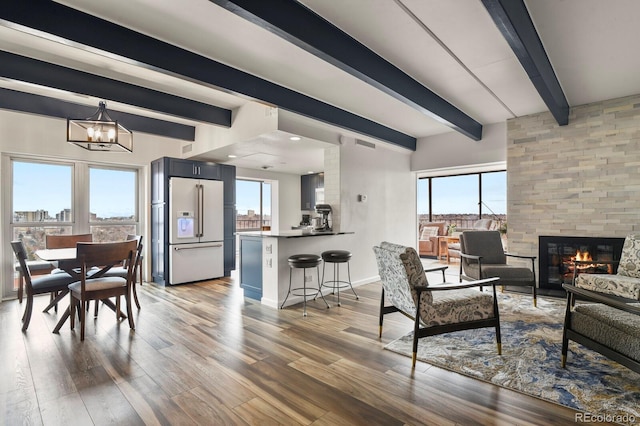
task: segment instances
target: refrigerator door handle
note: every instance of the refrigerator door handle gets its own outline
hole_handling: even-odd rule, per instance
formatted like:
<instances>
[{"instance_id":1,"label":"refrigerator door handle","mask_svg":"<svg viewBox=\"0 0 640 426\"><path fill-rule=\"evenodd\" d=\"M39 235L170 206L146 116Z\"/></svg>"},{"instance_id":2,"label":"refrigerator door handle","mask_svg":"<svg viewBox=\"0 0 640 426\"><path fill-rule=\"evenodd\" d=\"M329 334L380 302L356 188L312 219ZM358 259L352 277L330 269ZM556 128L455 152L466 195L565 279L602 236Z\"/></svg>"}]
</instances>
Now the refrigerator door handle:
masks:
<instances>
[{"instance_id":1,"label":"refrigerator door handle","mask_svg":"<svg viewBox=\"0 0 640 426\"><path fill-rule=\"evenodd\" d=\"M204 233L204 185L200 184L198 186L198 213L199 217L198 219L199 223L198 232L199 232L198 237L203 237Z\"/></svg>"},{"instance_id":2,"label":"refrigerator door handle","mask_svg":"<svg viewBox=\"0 0 640 426\"><path fill-rule=\"evenodd\" d=\"M203 247L174 247L173 250L176 251L187 250L196 249L200 249ZM214 247L216 248L224 246L221 244L214 244L216 245L206 246L207 247Z\"/></svg>"}]
</instances>

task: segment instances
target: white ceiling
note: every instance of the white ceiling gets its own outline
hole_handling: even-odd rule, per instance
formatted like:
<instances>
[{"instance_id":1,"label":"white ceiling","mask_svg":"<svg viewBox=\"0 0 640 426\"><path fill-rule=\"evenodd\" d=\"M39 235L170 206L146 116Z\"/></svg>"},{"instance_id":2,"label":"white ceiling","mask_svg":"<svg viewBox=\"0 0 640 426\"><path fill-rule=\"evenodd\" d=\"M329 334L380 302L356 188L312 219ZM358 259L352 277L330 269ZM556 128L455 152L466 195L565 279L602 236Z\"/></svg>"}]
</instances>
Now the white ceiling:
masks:
<instances>
[{"instance_id":1,"label":"white ceiling","mask_svg":"<svg viewBox=\"0 0 640 426\"><path fill-rule=\"evenodd\" d=\"M547 109L513 53L479 0L299 0L304 4L482 124L501 122L514 117L543 111ZM64 0L65 4L170 43L263 78L418 138L451 131L448 127L300 48L207 0L112 0L105 2L90 0ZM524 0L571 106L640 93L640 55L635 54L640 36L640 2L633 0ZM230 109L237 108L248 100L187 79L96 52L0 25L0 49L74 68ZM302 174L321 167L323 141L307 140L292 144L288 132L276 132L204 156L218 161L233 153L241 158L229 162L243 167L260 168L268 164L271 170ZM0 80L0 86L88 104L98 104L96 99ZM163 116L129 106L109 103L112 108L159 118ZM173 121L189 123L172 117ZM331 132L340 132L329 126Z\"/></svg>"}]
</instances>

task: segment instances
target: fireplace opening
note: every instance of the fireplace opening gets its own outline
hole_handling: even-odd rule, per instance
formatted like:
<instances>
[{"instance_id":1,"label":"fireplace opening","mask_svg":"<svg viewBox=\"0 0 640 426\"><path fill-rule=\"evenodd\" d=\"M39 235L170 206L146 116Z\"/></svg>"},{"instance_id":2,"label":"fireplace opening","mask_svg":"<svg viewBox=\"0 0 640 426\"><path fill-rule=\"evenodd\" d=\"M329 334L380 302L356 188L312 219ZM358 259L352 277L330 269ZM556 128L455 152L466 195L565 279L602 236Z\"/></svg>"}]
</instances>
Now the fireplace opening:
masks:
<instances>
[{"instance_id":1,"label":"fireplace opening","mask_svg":"<svg viewBox=\"0 0 640 426\"><path fill-rule=\"evenodd\" d=\"M574 268L578 268L577 273L608 274L616 274L618 265L603 263L607 261L619 261L621 255L624 238L588 237L558 236L539 236L539 289L562 290L562 284L566 283L571 284L574 276ZM575 265L574 260L588 261L586 264Z\"/></svg>"}]
</instances>

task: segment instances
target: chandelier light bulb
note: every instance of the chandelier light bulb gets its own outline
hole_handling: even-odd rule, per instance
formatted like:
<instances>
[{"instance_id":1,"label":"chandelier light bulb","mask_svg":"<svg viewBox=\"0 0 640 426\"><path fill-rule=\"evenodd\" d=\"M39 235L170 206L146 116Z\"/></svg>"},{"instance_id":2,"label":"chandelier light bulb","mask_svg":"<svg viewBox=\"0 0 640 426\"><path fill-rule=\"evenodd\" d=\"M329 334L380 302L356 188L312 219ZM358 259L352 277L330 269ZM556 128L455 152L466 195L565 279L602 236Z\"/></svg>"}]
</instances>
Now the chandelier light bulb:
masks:
<instances>
[{"instance_id":1,"label":"chandelier light bulb","mask_svg":"<svg viewBox=\"0 0 640 426\"><path fill-rule=\"evenodd\" d=\"M88 129L87 127L87 139L88 141L92 141L94 136L94 131L93 127L89 127Z\"/></svg>"},{"instance_id":2,"label":"chandelier light bulb","mask_svg":"<svg viewBox=\"0 0 640 426\"><path fill-rule=\"evenodd\" d=\"M112 142L115 141L115 136L116 134L115 129L112 128L108 130L108 141Z\"/></svg>"}]
</instances>

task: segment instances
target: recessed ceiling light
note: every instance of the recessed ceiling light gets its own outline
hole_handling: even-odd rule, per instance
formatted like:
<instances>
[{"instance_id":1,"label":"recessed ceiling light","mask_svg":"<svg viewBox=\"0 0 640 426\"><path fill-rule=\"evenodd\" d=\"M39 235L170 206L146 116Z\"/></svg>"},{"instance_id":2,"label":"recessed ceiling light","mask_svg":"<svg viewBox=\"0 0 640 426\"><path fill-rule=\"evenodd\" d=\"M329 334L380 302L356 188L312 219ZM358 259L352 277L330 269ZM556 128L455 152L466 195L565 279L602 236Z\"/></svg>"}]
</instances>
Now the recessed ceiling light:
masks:
<instances>
[{"instance_id":1,"label":"recessed ceiling light","mask_svg":"<svg viewBox=\"0 0 640 426\"><path fill-rule=\"evenodd\" d=\"M235 158L238 156L231 154L230 155L229 153L228 158Z\"/></svg>"},{"instance_id":2,"label":"recessed ceiling light","mask_svg":"<svg viewBox=\"0 0 640 426\"><path fill-rule=\"evenodd\" d=\"M311 174L315 173L313 172L315 171L309 171L306 173Z\"/></svg>"},{"instance_id":3,"label":"recessed ceiling light","mask_svg":"<svg viewBox=\"0 0 640 426\"><path fill-rule=\"evenodd\" d=\"M301 140L301 138L297 136L294 136L290 137L290 140L293 141L297 141Z\"/></svg>"}]
</instances>

